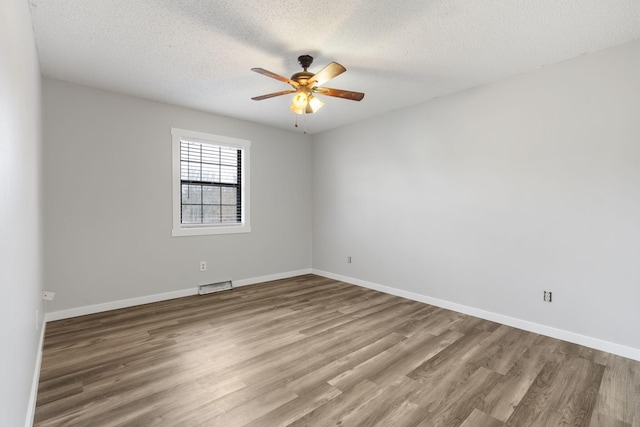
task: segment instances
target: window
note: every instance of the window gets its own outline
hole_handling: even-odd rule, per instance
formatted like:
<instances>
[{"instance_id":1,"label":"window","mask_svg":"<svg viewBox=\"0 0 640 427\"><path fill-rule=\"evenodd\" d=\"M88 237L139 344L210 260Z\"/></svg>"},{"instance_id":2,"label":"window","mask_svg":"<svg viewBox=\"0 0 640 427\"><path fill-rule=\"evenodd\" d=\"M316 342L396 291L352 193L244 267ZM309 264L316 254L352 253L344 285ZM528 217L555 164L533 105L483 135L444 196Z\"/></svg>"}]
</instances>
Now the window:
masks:
<instances>
[{"instance_id":1,"label":"window","mask_svg":"<svg viewBox=\"0 0 640 427\"><path fill-rule=\"evenodd\" d=\"M175 128L172 128L173 170L173 236L182 236L249 232L249 155L250 141Z\"/></svg>"}]
</instances>

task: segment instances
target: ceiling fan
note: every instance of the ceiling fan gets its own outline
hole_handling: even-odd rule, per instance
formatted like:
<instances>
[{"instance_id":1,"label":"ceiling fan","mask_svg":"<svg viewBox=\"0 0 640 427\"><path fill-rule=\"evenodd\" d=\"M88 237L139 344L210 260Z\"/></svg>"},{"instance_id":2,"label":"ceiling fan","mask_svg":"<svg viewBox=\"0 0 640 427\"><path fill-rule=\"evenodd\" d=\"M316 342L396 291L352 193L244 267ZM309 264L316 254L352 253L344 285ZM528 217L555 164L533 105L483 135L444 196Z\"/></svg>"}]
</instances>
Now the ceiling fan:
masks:
<instances>
[{"instance_id":1,"label":"ceiling fan","mask_svg":"<svg viewBox=\"0 0 640 427\"><path fill-rule=\"evenodd\" d=\"M359 101L363 99L364 93L321 87L321 85L346 71L346 68L336 62L332 62L325 67L319 72L315 74L307 71L313 61L313 57L306 55L301 55L297 58L304 71L298 72L287 78L261 68L252 68L251 70L258 73L291 85L293 89L286 90L255 97L251 98L256 101L288 94L295 93L290 108L295 114L314 113L325 104L313 95L315 94L337 97L350 100Z\"/></svg>"}]
</instances>

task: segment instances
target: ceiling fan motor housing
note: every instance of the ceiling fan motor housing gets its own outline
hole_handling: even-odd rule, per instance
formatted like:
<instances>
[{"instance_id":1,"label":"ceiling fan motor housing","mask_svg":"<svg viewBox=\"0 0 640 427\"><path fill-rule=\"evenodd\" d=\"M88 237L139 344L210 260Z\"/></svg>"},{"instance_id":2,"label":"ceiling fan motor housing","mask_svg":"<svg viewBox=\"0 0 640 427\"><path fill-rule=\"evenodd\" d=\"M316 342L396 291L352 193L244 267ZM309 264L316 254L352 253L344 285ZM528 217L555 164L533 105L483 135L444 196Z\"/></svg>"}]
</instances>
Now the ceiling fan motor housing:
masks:
<instances>
[{"instance_id":1,"label":"ceiling fan motor housing","mask_svg":"<svg viewBox=\"0 0 640 427\"><path fill-rule=\"evenodd\" d=\"M296 82L301 86L306 86L307 82L307 81L315 74L310 72L304 71L293 74L290 79Z\"/></svg>"}]
</instances>

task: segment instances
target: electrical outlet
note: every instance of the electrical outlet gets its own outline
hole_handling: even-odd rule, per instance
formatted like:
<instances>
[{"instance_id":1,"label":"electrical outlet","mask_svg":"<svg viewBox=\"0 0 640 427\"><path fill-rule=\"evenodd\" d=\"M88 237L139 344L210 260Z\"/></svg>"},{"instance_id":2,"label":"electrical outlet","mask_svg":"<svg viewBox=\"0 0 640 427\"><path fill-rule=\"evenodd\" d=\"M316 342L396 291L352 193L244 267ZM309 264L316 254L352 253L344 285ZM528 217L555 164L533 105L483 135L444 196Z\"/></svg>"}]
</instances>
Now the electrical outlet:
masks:
<instances>
[{"instance_id":1,"label":"electrical outlet","mask_svg":"<svg viewBox=\"0 0 640 427\"><path fill-rule=\"evenodd\" d=\"M351 256L348 256L347 259L347 263L351 263L352 261L352 260Z\"/></svg>"},{"instance_id":2,"label":"electrical outlet","mask_svg":"<svg viewBox=\"0 0 640 427\"><path fill-rule=\"evenodd\" d=\"M551 303L552 301L552 292L550 291L544 291L543 297L543 301Z\"/></svg>"},{"instance_id":3,"label":"electrical outlet","mask_svg":"<svg viewBox=\"0 0 640 427\"><path fill-rule=\"evenodd\" d=\"M206 271L207 269L207 265L206 261L201 261L200 264L200 271Z\"/></svg>"},{"instance_id":4,"label":"electrical outlet","mask_svg":"<svg viewBox=\"0 0 640 427\"><path fill-rule=\"evenodd\" d=\"M53 300L55 296L55 292L47 291L43 291L42 296L43 300L47 300L49 301Z\"/></svg>"}]
</instances>

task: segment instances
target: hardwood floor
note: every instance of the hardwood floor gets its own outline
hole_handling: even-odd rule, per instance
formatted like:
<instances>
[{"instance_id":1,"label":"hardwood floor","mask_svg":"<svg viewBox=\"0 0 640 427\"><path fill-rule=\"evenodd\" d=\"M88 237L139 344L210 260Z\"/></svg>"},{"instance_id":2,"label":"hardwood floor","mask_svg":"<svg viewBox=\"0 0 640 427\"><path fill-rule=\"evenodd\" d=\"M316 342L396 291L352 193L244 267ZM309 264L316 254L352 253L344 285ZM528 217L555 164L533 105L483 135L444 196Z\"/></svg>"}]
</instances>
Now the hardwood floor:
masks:
<instances>
[{"instance_id":1,"label":"hardwood floor","mask_svg":"<svg viewBox=\"0 0 640 427\"><path fill-rule=\"evenodd\" d=\"M445 426L482 427L562 425L640 427L640 362L634 361L447 310L312 275L308 275L202 296L194 296L54 322L47 324L35 420L35 426L151 426Z\"/></svg>"}]
</instances>

